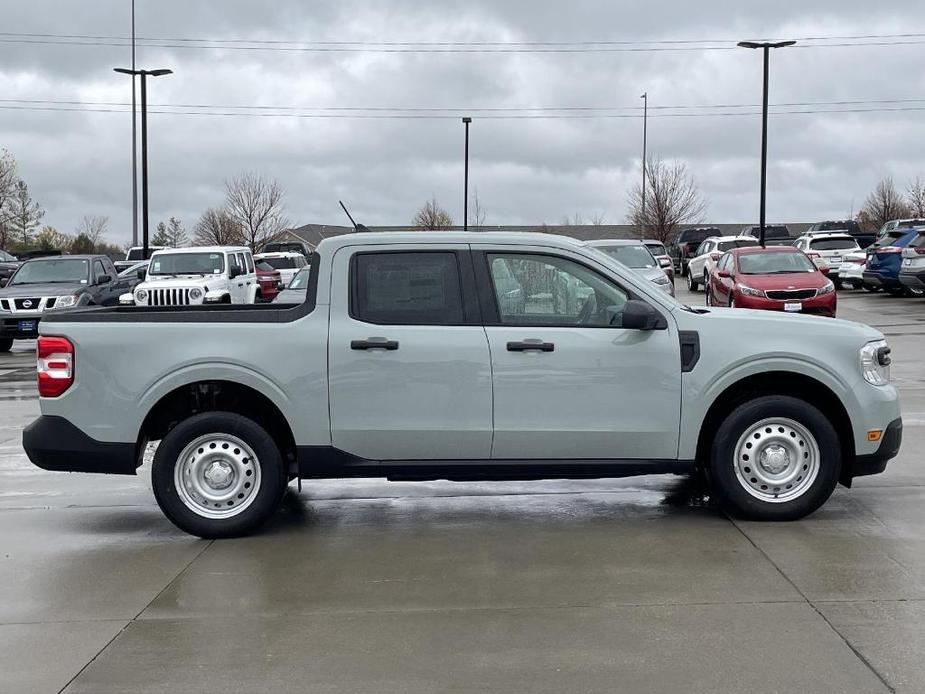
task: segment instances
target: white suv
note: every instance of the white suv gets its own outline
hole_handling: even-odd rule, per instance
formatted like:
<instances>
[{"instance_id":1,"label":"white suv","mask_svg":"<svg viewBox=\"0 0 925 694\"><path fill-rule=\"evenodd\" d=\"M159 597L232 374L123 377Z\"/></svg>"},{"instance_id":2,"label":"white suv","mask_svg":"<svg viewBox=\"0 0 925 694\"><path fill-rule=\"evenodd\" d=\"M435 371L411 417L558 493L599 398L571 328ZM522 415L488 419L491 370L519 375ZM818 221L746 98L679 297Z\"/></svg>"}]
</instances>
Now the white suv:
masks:
<instances>
[{"instance_id":1,"label":"white suv","mask_svg":"<svg viewBox=\"0 0 925 694\"><path fill-rule=\"evenodd\" d=\"M286 286L290 283L293 277L304 267L308 264L304 254L293 252L270 252L255 255L253 259L257 262L263 262L268 264L280 273L282 283Z\"/></svg>"},{"instance_id":2,"label":"white suv","mask_svg":"<svg viewBox=\"0 0 925 694\"><path fill-rule=\"evenodd\" d=\"M177 306L213 303L254 304L258 288L254 259L248 247L195 247L191 248L167 249L155 252L152 256L145 281L137 285L132 294L121 295L119 303L143 306Z\"/></svg>"},{"instance_id":3,"label":"white suv","mask_svg":"<svg viewBox=\"0 0 925 694\"><path fill-rule=\"evenodd\" d=\"M812 232L800 236L794 243L795 247L805 252L819 269L829 274L837 289L841 287L841 281L838 271L843 261L848 254L860 251L860 246L855 238L846 233L834 232Z\"/></svg>"},{"instance_id":4,"label":"white suv","mask_svg":"<svg viewBox=\"0 0 925 694\"><path fill-rule=\"evenodd\" d=\"M725 252L735 248L757 246L758 239L748 236L733 236L709 237L702 242L688 262L687 282L689 291L697 291L700 285L707 286L709 282L709 277L715 267L717 262Z\"/></svg>"}]
</instances>

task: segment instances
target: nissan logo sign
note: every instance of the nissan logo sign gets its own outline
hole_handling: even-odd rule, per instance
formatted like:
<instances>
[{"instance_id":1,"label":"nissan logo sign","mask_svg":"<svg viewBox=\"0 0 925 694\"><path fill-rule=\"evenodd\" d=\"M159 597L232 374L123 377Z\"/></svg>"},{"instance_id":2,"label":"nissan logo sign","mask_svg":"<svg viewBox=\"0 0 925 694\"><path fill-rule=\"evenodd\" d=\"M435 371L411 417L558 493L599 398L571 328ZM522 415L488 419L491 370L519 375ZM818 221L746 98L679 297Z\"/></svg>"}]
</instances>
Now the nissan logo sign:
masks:
<instances>
[{"instance_id":1,"label":"nissan logo sign","mask_svg":"<svg viewBox=\"0 0 925 694\"><path fill-rule=\"evenodd\" d=\"M23 307L27 309L32 307L32 301L27 299L23 303Z\"/></svg>"}]
</instances>

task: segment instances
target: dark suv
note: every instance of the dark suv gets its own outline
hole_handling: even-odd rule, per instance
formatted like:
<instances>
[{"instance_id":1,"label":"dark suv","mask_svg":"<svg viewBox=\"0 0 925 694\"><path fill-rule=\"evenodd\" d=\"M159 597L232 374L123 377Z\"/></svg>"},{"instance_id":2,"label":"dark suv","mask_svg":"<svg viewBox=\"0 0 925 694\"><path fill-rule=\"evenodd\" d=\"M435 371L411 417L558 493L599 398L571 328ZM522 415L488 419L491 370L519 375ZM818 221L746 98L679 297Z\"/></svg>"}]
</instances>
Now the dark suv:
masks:
<instances>
[{"instance_id":1,"label":"dark suv","mask_svg":"<svg viewBox=\"0 0 925 694\"><path fill-rule=\"evenodd\" d=\"M712 236L723 236L718 227L696 227L683 230L679 233L675 242L669 245L668 252L672 259L676 273L686 276L688 263L696 250L705 239Z\"/></svg>"}]
</instances>

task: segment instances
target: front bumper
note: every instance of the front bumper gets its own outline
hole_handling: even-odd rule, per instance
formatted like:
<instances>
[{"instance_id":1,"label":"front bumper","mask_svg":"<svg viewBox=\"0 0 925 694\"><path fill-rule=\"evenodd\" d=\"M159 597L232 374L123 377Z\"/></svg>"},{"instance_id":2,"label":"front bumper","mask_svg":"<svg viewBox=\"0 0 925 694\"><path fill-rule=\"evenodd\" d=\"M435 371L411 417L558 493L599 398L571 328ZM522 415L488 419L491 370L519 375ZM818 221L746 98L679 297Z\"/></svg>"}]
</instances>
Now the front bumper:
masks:
<instances>
[{"instance_id":1,"label":"front bumper","mask_svg":"<svg viewBox=\"0 0 925 694\"><path fill-rule=\"evenodd\" d=\"M864 270L862 277L864 283L875 287L894 288L901 286L898 278L886 276L878 272L874 271Z\"/></svg>"},{"instance_id":2,"label":"front bumper","mask_svg":"<svg viewBox=\"0 0 925 694\"><path fill-rule=\"evenodd\" d=\"M843 470L841 480L843 484L850 486L850 479L857 477L878 474L884 471L889 460L897 456L901 447L903 426L901 417L891 421L884 432L877 451L871 454L856 456L852 462Z\"/></svg>"},{"instance_id":3,"label":"front bumper","mask_svg":"<svg viewBox=\"0 0 925 694\"><path fill-rule=\"evenodd\" d=\"M786 303L800 302L802 306L801 311L792 313L814 314L829 317L835 317L837 304L837 297L835 291L825 295L802 300L787 301L758 297L752 297L736 293L735 299L736 307L761 310L767 310L784 312Z\"/></svg>"},{"instance_id":4,"label":"front bumper","mask_svg":"<svg viewBox=\"0 0 925 694\"><path fill-rule=\"evenodd\" d=\"M101 442L91 438L65 418L51 415L41 415L23 430L23 448L32 463L44 470L134 475L141 461L134 443Z\"/></svg>"},{"instance_id":5,"label":"front bumper","mask_svg":"<svg viewBox=\"0 0 925 694\"><path fill-rule=\"evenodd\" d=\"M4 312L0 314L0 338L29 339L34 339L38 337L38 329L42 313L26 313L22 312L12 313ZM31 329L26 328L31 325Z\"/></svg>"},{"instance_id":6,"label":"front bumper","mask_svg":"<svg viewBox=\"0 0 925 694\"><path fill-rule=\"evenodd\" d=\"M902 285L908 287L915 289L925 289L925 269L919 270L902 270L899 274L899 280Z\"/></svg>"}]
</instances>

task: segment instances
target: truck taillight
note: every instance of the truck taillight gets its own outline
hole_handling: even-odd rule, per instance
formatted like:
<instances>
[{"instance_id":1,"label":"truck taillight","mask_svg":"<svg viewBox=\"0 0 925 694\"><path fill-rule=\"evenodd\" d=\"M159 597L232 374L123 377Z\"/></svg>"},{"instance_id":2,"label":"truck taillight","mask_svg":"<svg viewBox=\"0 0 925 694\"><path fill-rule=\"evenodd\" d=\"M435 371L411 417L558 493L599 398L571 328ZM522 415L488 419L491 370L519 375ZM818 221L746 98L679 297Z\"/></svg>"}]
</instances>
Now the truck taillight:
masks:
<instances>
[{"instance_id":1,"label":"truck taillight","mask_svg":"<svg viewBox=\"0 0 925 694\"><path fill-rule=\"evenodd\" d=\"M38 389L40 397L57 397L66 391L72 384L74 380L74 349L70 341L62 337L53 337L39 336L37 346L37 363Z\"/></svg>"},{"instance_id":2,"label":"truck taillight","mask_svg":"<svg viewBox=\"0 0 925 694\"><path fill-rule=\"evenodd\" d=\"M902 248L893 246L886 246L877 250L877 254L889 254L902 253Z\"/></svg>"}]
</instances>

